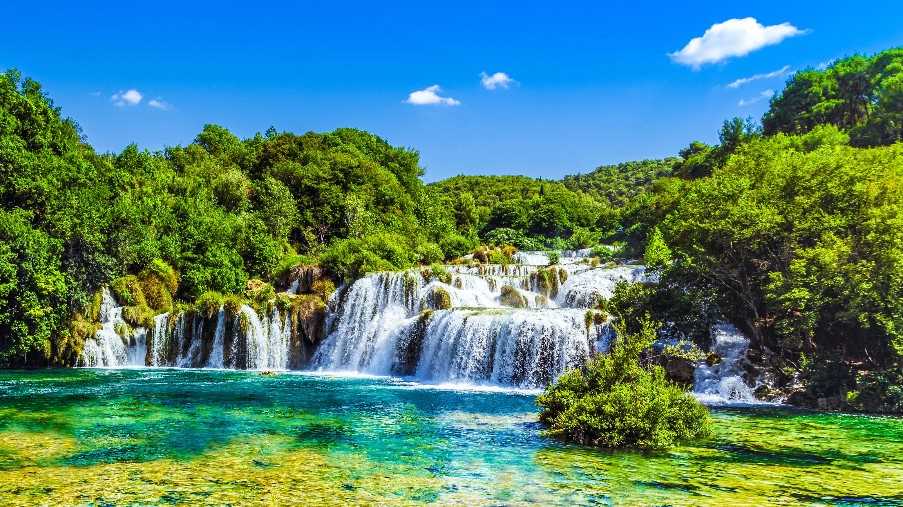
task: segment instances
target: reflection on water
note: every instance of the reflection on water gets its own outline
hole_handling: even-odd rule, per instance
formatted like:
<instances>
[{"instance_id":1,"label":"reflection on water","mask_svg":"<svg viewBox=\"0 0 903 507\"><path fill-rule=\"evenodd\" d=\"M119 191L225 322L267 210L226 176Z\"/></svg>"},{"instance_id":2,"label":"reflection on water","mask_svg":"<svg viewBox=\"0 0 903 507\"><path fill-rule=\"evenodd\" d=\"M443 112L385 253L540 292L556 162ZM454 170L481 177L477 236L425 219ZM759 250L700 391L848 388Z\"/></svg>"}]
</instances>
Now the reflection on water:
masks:
<instances>
[{"instance_id":1,"label":"reflection on water","mask_svg":"<svg viewBox=\"0 0 903 507\"><path fill-rule=\"evenodd\" d=\"M903 505L903 421L897 419L803 413L772 409L716 410L716 437L706 444L657 454L607 452L559 444L541 436L532 395L414 388L410 384L382 378L327 378L310 375L263 376L248 372L197 370L67 370L0 373L0 504L318 504L600 504L745 505L756 504L856 504Z\"/></svg>"}]
</instances>

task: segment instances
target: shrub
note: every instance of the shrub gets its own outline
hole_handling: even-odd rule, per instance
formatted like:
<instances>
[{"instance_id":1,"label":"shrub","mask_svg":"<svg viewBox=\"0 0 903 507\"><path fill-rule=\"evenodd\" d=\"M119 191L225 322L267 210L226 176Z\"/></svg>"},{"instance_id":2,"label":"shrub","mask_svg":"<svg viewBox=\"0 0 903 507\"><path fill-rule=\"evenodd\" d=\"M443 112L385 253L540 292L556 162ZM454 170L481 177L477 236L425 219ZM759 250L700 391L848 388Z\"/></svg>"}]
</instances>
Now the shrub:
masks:
<instances>
[{"instance_id":1,"label":"shrub","mask_svg":"<svg viewBox=\"0 0 903 507\"><path fill-rule=\"evenodd\" d=\"M196 310L203 316L209 319L218 313L220 308L223 304L223 295L215 291L207 291L196 299L195 306Z\"/></svg>"},{"instance_id":2,"label":"shrub","mask_svg":"<svg viewBox=\"0 0 903 507\"><path fill-rule=\"evenodd\" d=\"M443 238L439 242L439 246L444 253L447 259L462 257L471 251L475 245L474 241L464 236L457 234L452 234Z\"/></svg>"},{"instance_id":3,"label":"shrub","mask_svg":"<svg viewBox=\"0 0 903 507\"><path fill-rule=\"evenodd\" d=\"M559 263L560 261L560 253L557 251L552 250L547 253L549 261L548 262L549 265L554 265Z\"/></svg>"},{"instance_id":4,"label":"shrub","mask_svg":"<svg viewBox=\"0 0 903 507\"><path fill-rule=\"evenodd\" d=\"M633 448L653 450L666 449L678 443L701 439L711 435L711 419L706 408L693 397L668 380L663 369L656 365L643 366L640 361L641 352L651 346L656 334L655 327L646 320L640 332L632 335L621 331L609 354L594 357L584 367L566 372L538 398L537 402L542 409L540 420L546 427L549 435L587 445L609 448Z\"/></svg>"},{"instance_id":5,"label":"shrub","mask_svg":"<svg viewBox=\"0 0 903 507\"><path fill-rule=\"evenodd\" d=\"M147 305L144 294L137 276L133 275L128 275L114 279L111 283L110 288L114 297L120 305L126 306L135 305Z\"/></svg>"},{"instance_id":6,"label":"shrub","mask_svg":"<svg viewBox=\"0 0 903 507\"><path fill-rule=\"evenodd\" d=\"M320 257L320 265L343 280L350 282L370 272L398 270L410 267L417 261L406 238L398 234L388 233L379 233L359 238L355 238L337 241L328 247Z\"/></svg>"},{"instance_id":7,"label":"shrub","mask_svg":"<svg viewBox=\"0 0 903 507\"><path fill-rule=\"evenodd\" d=\"M854 390L847 393L847 403L856 410L867 412L893 414L903 414L903 367L898 367L884 371L866 372L859 372L856 377L856 386Z\"/></svg>"},{"instance_id":8,"label":"shrub","mask_svg":"<svg viewBox=\"0 0 903 507\"><path fill-rule=\"evenodd\" d=\"M506 265L512 263L512 257L501 250L493 250L489 252L488 260L490 264L497 264Z\"/></svg>"},{"instance_id":9,"label":"shrub","mask_svg":"<svg viewBox=\"0 0 903 507\"><path fill-rule=\"evenodd\" d=\"M419 244L415 250L418 261L422 264L429 264L438 263L444 260L445 256L442 249L437 244L430 242Z\"/></svg>"}]
</instances>

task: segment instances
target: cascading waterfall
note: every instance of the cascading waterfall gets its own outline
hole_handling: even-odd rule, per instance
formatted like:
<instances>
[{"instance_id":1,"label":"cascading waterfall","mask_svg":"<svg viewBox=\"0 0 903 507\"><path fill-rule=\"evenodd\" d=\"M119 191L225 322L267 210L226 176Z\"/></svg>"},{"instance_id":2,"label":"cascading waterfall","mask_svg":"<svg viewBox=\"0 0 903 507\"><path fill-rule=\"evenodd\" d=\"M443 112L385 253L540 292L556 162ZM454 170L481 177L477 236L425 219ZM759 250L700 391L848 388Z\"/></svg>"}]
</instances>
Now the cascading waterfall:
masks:
<instances>
[{"instance_id":1,"label":"cascading waterfall","mask_svg":"<svg viewBox=\"0 0 903 507\"><path fill-rule=\"evenodd\" d=\"M567 369L583 364L590 355L604 349L609 326L586 320L586 307L569 304L559 309L555 301L530 290L537 285L533 276L545 267L524 265L483 265L474 267L450 266L451 284L426 279L417 271L375 273L358 280L345 290L337 292L330 303L331 313L327 328L328 334L313 358L313 367L322 370L367 372L374 374L411 376L423 381L491 384L532 388L547 385ZM604 271L612 280L622 276L618 270L585 266L568 272Z\"/></svg>"},{"instance_id":2,"label":"cascading waterfall","mask_svg":"<svg viewBox=\"0 0 903 507\"><path fill-rule=\"evenodd\" d=\"M720 361L710 366L704 362L698 366L694 373L694 392L699 399L709 404L740 403L757 403L752 390L743 379L742 360L749 346L749 341L733 324L719 323L712 330L712 352L720 356Z\"/></svg>"},{"instance_id":3,"label":"cascading waterfall","mask_svg":"<svg viewBox=\"0 0 903 507\"><path fill-rule=\"evenodd\" d=\"M103 289L100 313L101 328L85 345L78 364L87 367L162 366L279 370L308 366L320 370L361 372L384 375L401 375L427 382L482 384L538 389L555 380L564 370L581 365L593 354L607 351L613 332L608 322L599 323L587 313L603 298L610 298L618 281L655 282L640 265L593 267L584 261L590 251L562 252L559 265L548 266L544 252L525 252L519 265L446 265L450 278L444 282L418 270L373 273L333 293L325 318L325 337L315 350L301 351L304 345L295 340L296 325L289 313L274 306L261 314L245 304L232 316L223 308L205 317L195 312L165 313L154 317L153 329L130 328L122 318L122 310L108 289ZM706 403L756 403L752 390L743 380L742 360L750 342L731 324L718 324L712 331L712 352L722 359L717 364L700 364L695 371L695 394Z\"/></svg>"},{"instance_id":4,"label":"cascading waterfall","mask_svg":"<svg viewBox=\"0 0 903 507\"><path fill-rule=\"evenodd\" d=\"M102 291L99 316L101 327L95 334L93 338L86 340L78 364L87 367L115 367L144 365L146 350L146 329L142 328L131 329L122 317L123 308L117 304L109 290L105 287Z\"/></svg>"}]
</instances>

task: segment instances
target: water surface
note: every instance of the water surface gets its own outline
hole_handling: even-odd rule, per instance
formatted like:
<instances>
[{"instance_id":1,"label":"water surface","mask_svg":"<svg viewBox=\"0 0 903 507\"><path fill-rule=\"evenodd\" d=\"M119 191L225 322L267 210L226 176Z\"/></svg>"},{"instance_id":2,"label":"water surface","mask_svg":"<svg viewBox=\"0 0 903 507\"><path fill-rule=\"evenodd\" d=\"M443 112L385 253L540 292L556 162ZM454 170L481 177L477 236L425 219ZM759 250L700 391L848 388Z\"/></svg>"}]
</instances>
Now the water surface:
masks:
<instances>
[{"instance_id":1,"label":"water surface","mask_svg":"<svg viewBox=\"0 0 903 507\"><path fill-rule=\"evenodd\" d=\"M39 504L67 505L198 504L320 504L597 505L625 504L720 505L808 504L813 505L903 505L903 423L900 419L796 412L775 408L715 410L716 436L708 443L657 454L602 451L567 445L543 437L536 421L535 397L526 394L438 389L386 378L353 378L290 374L271 376L239 371L159 369L111 370L76 369L33 372L0 372L0 505Z\"/></svg>"}]
</instances>

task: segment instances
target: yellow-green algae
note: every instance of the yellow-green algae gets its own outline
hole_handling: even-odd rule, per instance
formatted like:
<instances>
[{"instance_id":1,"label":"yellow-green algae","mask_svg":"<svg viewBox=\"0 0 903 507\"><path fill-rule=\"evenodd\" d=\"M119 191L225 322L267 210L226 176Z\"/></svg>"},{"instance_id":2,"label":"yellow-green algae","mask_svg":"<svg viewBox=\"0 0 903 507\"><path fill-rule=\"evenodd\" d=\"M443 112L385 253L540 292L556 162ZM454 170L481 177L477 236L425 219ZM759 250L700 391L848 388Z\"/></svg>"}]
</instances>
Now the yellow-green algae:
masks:
<instances>
[{"instance_id":1,"label":"yellow-green algae","mask_svg":"<svg viewBox=\"0 0 903 507\"><path fill-rule=\"evenodd\" d=\"M86 370L0 373L0 505L416 505L425 504L450 505L903 505L903 423L900 419L795 412L781 409L716 409L716 436L712 441L663 453L608 452L567 445L544 438L536 424L533 396L523 394L443 390L391 379L359 379L290 374L265 377L252 372L149 370Z\"/></svg>"}]
</instances>

